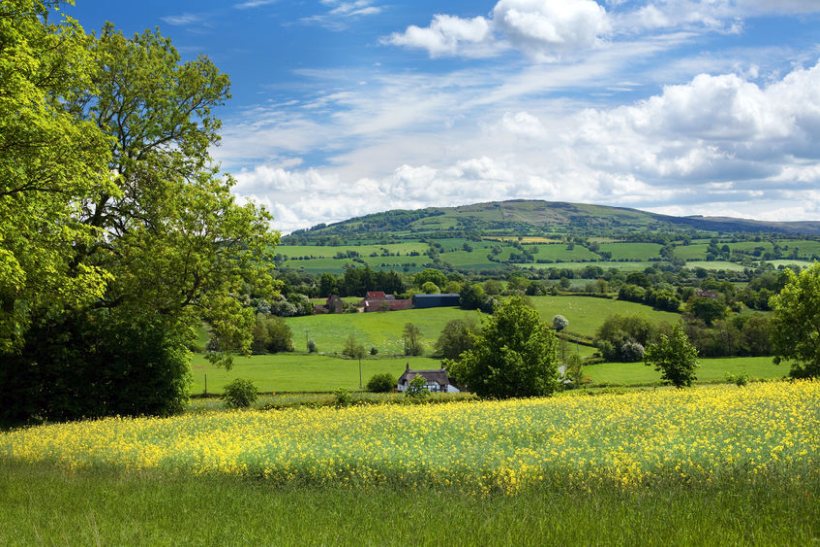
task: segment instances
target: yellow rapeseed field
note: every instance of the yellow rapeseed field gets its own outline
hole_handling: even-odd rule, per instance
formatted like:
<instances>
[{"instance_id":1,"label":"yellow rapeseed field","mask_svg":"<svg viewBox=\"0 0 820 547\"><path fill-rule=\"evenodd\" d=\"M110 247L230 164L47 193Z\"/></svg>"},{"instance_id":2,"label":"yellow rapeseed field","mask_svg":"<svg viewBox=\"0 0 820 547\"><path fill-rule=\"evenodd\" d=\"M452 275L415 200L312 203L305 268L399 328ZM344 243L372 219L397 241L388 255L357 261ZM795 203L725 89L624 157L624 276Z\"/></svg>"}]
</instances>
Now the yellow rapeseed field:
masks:
<instances>
[{"instance_id":1,"label":"yellow rapeseed field","mask_svg":"<svg viewBox=\"0 0 820 547\"><path fill-rule=\"evenodd\" d=\"M129 470L156 469L202 474L221 473L264 478L278 483L366 487L380 485L455 487L471 491L514 493L527 486L539 483L588 490L607 484L630 488L659 481L710 482L729 480L818 481L820 461L820 382L777 383L752 384L746 387L720 386L683 390L665 389L610 395L428 405L220 412L161 419L112 419L36 427L0 434L0 457L32 462L49 461L73 468L113 465Z\"/></svg>"}]
</instances>

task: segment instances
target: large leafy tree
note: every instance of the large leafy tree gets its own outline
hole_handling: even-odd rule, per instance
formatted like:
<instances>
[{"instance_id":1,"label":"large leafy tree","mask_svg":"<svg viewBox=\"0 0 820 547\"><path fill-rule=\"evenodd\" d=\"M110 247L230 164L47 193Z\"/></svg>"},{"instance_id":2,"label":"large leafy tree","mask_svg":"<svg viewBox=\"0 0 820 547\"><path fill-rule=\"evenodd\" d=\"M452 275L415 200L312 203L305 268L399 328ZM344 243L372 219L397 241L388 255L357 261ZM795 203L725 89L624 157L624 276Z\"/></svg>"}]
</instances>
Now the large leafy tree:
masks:
<instances>
[{"instance_id":1,"label":"large leafy tree","mask_svg":"<svg viewBox=\"0 0 820 547\"><path fill-rule=\"evenodd\" d=\"M230 191L233 181L220 173L210 158L209 149L218 143L219 122L212 111L228 98L228 80L206 57L183 63L170 41L153 31L127 38L108 24L92 42L84 42L90 62L87 83L58 101L77 126L99 137L108 147L100 152L105 164L89 163L101 182L58 199L68 203L64 221L48 218L43 223L56 229L64 222L77 227L64 258L68 272L96 272L104 281L86 298L55 314L47 308L35 308L35 319L19 351L5 357L0 372L0 397L8 401L6 416L16 420L38 417L56 419L119 413L171 413L180 409L185 395L186 345L194 327L207 320L214 338L212 347L220 350L250 352L255 311L245 304L249 296L272 299L276 291L272 275L273 249L279 237L269 230L270 215L252 204L238 205ZM117 394L129 392L127 401Z\"/></svg>"},{"instance_id":2,"label":"large leafy tree","mask_svg":"<svg viewBox=\"0 0 820 547\"><path fill-rule=\"evenodd\" d=\"M775 362L787 361L791 363L790 376L800 378L820 376L820 263L816 263L798 274L788 269L786 284L780 293L770 300L773 309L772 340L775 351Z\"/></svg>"},{"instance_id":3,"label":"large leafy tree","mask_svg":"<svg viewBox=\"0 0 820 547\"><path fill-rule=\"evenodd\" d=\"M113 195L118 193L106 169L109 155L106 136L93 122L85 121L70 106L79 95L93 92L93 59L89 50L90 40L76 21L59 16L58 3L39 0L3 0L0 4L0 352L19 350L34 312L54 314L65 308L84 305L102 295L109 277L101 267L91 263L74 261L74 249L77 244L90 245L99 235L92 226L80 221L79 211L82 201L94 193L104 192Z\"/></svg>"},{"instance_id":4,"label":"large leafy tree","mask_svg":"<svg viewBox=\"0 0 820 547\"><path fill-rule=\"evenodd\" d=\"M543 396L553 393L557 386L557 373L556 336L548 324L541 319L537 311L531 307L520 297L514 297L501 306L485 321L480 334L475 337L474 347L462 353L459 361L449 363L454 375L480 396L501 398L514 397Z\"/></svg>"}]
</instances>

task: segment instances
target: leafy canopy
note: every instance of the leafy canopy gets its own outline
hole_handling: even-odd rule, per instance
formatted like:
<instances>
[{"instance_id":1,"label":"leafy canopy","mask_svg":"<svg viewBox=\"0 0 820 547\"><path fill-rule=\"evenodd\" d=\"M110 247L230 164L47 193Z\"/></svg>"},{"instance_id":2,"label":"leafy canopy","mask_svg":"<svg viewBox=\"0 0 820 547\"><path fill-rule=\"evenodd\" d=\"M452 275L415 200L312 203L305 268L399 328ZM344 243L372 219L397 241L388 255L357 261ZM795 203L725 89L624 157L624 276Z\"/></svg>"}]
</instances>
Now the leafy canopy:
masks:
<instances>
[{"instance_id":1,"label":"leafy canopy","mask_svg":"<svg viewBox=\"0 0 820 547\"><path fill-rule=\"evenodd\" d=\"M476 336L474 347L463 353L460 360L450 365L455 375L480 396L504 398L511 397L543 396L553 393L557 386L557 373L556 336L548 324L541 319L537 311L531 307L520 297L514 297L497 309L494 314L484 321L481 333Z\"/></svg>"},{"instance_id":2,"label":"leafy canopy","mask_svg":"<svg viewBox=\"0 0 820 547\"><path fill-rule=\"evenodd\" d=\"M786 271L787 279L786 284L781 292L770 301L774 310L773 319L772 340L775 350L776 362L791 361L790 375L794 377L820 377L820 263L815 263L798 274L790 270Z\"/></svg>"}]
</instances>

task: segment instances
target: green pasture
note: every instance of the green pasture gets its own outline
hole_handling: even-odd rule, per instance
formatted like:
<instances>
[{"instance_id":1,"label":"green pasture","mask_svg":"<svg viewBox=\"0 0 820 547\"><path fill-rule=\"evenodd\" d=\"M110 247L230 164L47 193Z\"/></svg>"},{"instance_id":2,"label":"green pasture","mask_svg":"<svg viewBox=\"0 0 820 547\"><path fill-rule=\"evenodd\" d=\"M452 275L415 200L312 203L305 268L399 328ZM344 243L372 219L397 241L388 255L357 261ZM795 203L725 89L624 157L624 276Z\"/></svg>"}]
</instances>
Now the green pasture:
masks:
<instances>
[{"instance_id":1,"label":"green pasture","mask_svg":"<svg viewBox=\"0 0 820 547\"><path fill-rule=\"evenodd\" d=\"M820 256L820 240L784 240L780 242L781 247L786 248L790 251L796 247L798 250L798 256L802 258L807 258L813 256Z\"/></svg>"},{"instance_id":2,"label":"green pasture","mask_svg":"<svg viewBox=\"0 0 820 547\"><path fill-rule=\"evenodd\" d=\"M545 320L551 321L554 316L560 314L569 320L568 331L589 337L593 337L597 330L610 315L632 316L636 315L644 318L655 324L665 322L671 324L676 324L680 318L679 314L655 310L648 306L636 303L613 299L575 296L540 296L529 298L533 305Z\"/></svg>"},{"instance_id":3,"label":"green pasture","mask_svg":"<svg viewBox=\"0 0 820 547\"><path fill-rule=\"evenodd\" d=\"M719 382L726 381L727 375L745 375L752 379L772 379L781 378L787 375L789 370L787 366L774 365L771 357L733 357L731 358L718 358L700 359L696 374L698 382ZM660 373L650 366L645 365L642 361L637 363L603 363L584 367L583 373L592 380L592 385L610 385L629 386L654 384L660 382Z\"/></svg>"},{"instance_id":4,"label":"green pasture","mask_svg":"<svg viewBox=\"0 0 820 547\"><path fill-rule=\"evenodd\" d=\"M388 312L337 314L328 314L289 318L285 320L293 333L294 345L299 349L306 349L306 339L313 339L320 353L339 353L343 350L345 342L351 334L368 350L372 347L376 347L381 355L402 355L404 350L403 339L403 331L405 324L412 323L419 327L425 349L429 351L448 321L470 317L478 317L477 311L464 311L453 306L444 308L416 309Z\"/></svg>"},{"instance_id":5,"label":"green pasture","mask_svg":"<svg viewBox=\"0 0 820 547\"><path fill-rule=\"evenodd\" d=\"M333 246L303 245L280 245L276 247L276 253L285 256L289 258L307 256L318 258L333 258L339 253L345 253L349 251L355 251L362 257L368 257L373 253L380 255L385 252L392 254L398 253L402 256L406 256L409 252L417 252L423 254L427 251L429 247L426 243L418 242L406 242L406 243L362 245Z\"/></svg>"},{"instance_id":6,"label":"green pasture","mask_svg":"<svg viewBox=\"0 0 820 547\"><path fill-rule=\"evenodd\" d=\"M706 259L708 244L689 244L691 245L677 246L674 249L674 256L677 258L688 261L705 261Z\"/></svg>"},{"instance_id":7,"label":"green pasture","mask_svg":"<svg viewBox=\"0 0 820 547\"><path fill-rule=\"evenodd\" d=\"M338 389L359 390L359 361L331 356L294 353L283 354L236 357L231 371L213 366L201 355L195 355L192 361L191 370L193 382L191 389L192 395L205 393L205 382L207 377L207 393L223 393L223 387L237 377L252 380L261 392L330 392ZM363 386L374 374L389 373L398 378L409 362L412 369L440 369L440 361L429 358L418 357L382 358L375 359L369 357L362 360L362 376Z\"/></svg>"},{"instance_id":8,"label":"green pasture","mask_svg":"<svg viewBox=\"0 0 820 547\"><path fill-rule=\"evenodd\" d=\"M688 261L685 266L692 269L699 268L718 271L718 270L733 271L745 271L745 266L736 263L725 261Z\"/></svg>"},{"instance_id":9,"label":"green pasture","mask_svg":"<svg viewBox=\"0 0 820 547\"><path fill-rule=\"evenodd\" d=\"M610 252L613 260L647 260L660 257L660 251L664 246L654 243L637 243L625 242L623 243L604 243L599 246L599 250L603 252Z\"/></svg>"},{"instance_id":10,"label":"green pasture","mask_svg":"<svg viewBox=\"0 0 820 547\"><path fill-rule=\"evenodd\" d=\"M513 265L526 269L530 268L535 269L551 269L549 268L561 269L580 270L588 266L599 266L605 270L614 269L627 272L642 271L659 263L652 261L626 261L622 262L614 261L594 261L590 262L560 262L535 264L529 263L518 263Z\"/></svg>"},{"instance_id":11,"label":"green pasture","mask_svg":"<svg viewBox=\"0 0 820 547\"><path fill-rule=\"evenodd\" d=\"M572 249L568 249L567 244L538 244L534 245L527 245L524 247L531 252L536 260L550 260L556 262L564 262L597 260L601 257L587 248L580 245L574 245Z\"/></svg>"},{"instance_id":12,"label":"green pasture","mask_svg":"<svg viewBox=\"0 0 820 547\"><path fill-rule=\"evenodd\" d=\"M776 268L780 267L793 266L799 266L805 268L811 266L815 261L802 260L790 259L785 259L781 260L771 260L766 262L772 265Z\"/></svg>"}]
</instances>

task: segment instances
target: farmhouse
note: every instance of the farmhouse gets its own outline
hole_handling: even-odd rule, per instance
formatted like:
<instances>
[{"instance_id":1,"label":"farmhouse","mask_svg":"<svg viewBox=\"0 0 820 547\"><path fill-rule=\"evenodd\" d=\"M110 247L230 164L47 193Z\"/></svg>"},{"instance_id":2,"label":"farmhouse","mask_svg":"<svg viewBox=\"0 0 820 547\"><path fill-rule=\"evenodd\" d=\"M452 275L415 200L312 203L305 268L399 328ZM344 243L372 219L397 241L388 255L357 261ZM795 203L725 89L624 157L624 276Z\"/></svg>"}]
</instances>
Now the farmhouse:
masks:
<instances>
[{"instance_id":1,"label":"farmhouse","mask_svg":"<svg viewBox=\"0 0 820 547\"><path fill-rule=\"evenodd\" d=\"M398 380L397 388L399 392L404 392L412 380L417 376L422 376L427 382L427 387L430 392L440 392L455 393L461 391L450 383L449 375L445 369L429 370L411 370L408 363L405 371Z\"/></svg>"},{"instance_id":2,"label":"farmhouse","mask_svg":"<svg viewBox=\"0 0 820 547\"><path fill-rule=\"evenodd\" d=\"M368 291L360 306L364 312L385 311L393 311L409 309L412 305L412 301L408 300L396 299L394 295L387 294L382 291Z\"/></svg>"},{"instance_id":3,"label":"farmhouse","mask_svg":"<svg viewBox=\"0 0 820 547\"><path fill-rule=\"evenodd\" d=\"M418 294L414 295L412 300L414 308L425 308L442 307L459 306L460 302L460 295L457 293L444 293L442 294Z\"/></svg>"}]
</instances>

